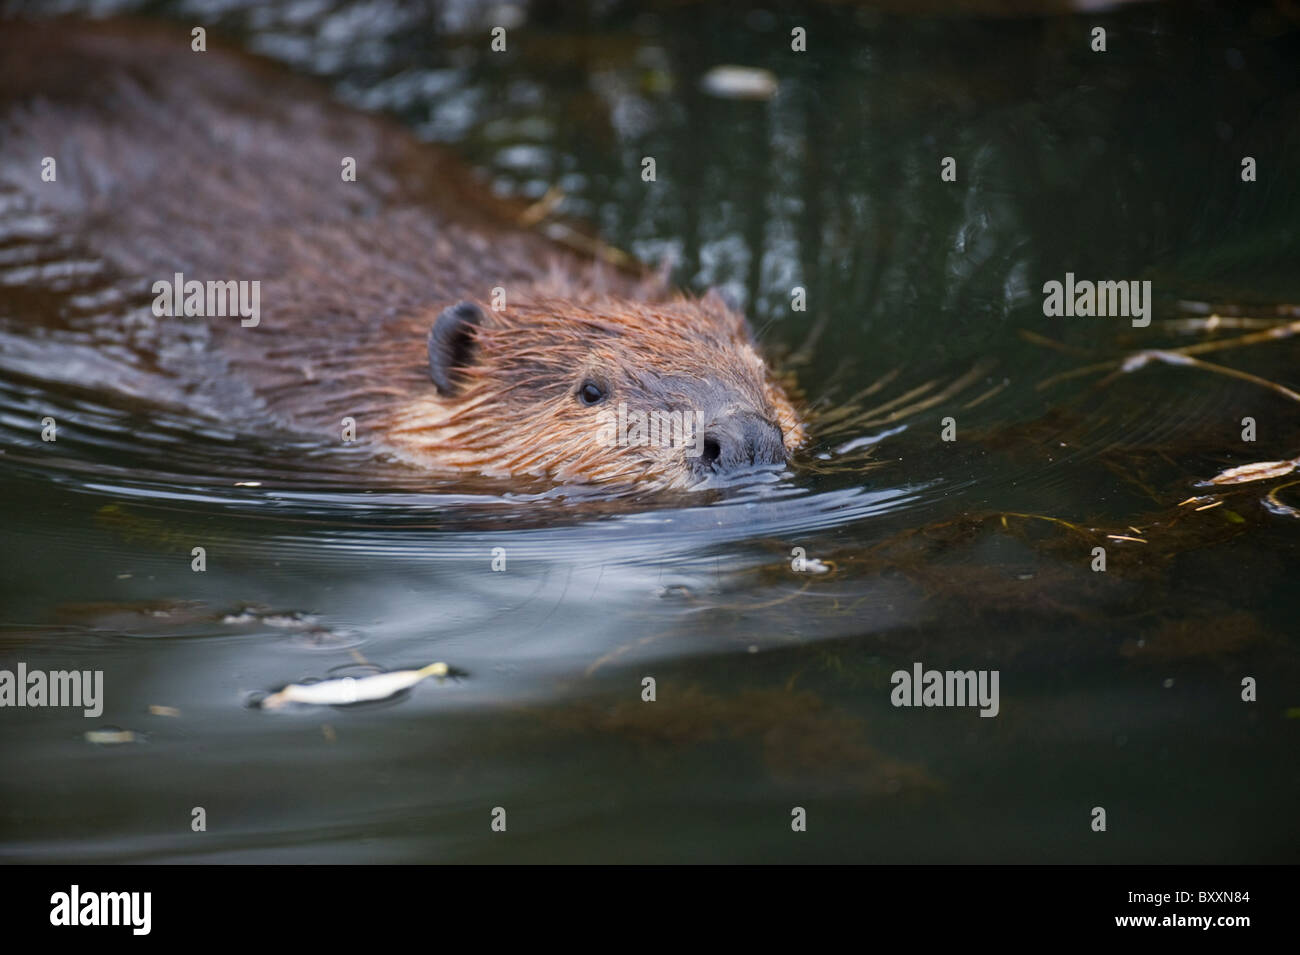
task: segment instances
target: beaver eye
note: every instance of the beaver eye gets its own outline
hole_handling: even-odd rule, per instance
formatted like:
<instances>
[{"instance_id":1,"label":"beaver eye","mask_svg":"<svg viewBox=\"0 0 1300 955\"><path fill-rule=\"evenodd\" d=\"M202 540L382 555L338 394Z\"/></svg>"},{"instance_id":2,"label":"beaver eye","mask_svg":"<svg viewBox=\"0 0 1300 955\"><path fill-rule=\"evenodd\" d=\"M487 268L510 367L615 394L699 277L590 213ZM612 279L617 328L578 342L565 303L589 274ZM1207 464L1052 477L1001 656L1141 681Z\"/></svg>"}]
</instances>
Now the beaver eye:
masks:
<instances>
[{"instance_id":1,"label":"beaver eye","mask_svg":"<svg viewBox=\"0 0 1300 955\"><path fill-rule=\"evenodd\" d=\"M597 404L604 400L607 396L604 388L594 381L588 380L582 384L578 392L578 397L582 404L589 406Z\"/></svg>"}]
</instances>

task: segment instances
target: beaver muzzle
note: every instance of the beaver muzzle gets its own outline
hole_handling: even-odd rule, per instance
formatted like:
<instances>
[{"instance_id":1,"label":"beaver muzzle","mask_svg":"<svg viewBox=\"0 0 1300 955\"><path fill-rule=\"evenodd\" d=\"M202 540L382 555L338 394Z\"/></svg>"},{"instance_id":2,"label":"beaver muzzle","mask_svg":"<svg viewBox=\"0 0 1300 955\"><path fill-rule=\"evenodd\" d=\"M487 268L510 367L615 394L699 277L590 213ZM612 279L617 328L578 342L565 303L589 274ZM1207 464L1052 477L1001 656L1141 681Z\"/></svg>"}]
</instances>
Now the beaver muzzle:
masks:
<instances>
[{"instance_id":1,"label":"beaver muzzle","mask_svg":"<svg viewBox=\"0 0 1300 955\"><path fill-rule=\"evenodd\" d=\"M703 474L723 474L756 466L785 464L789 460L781 428L757 414L745 410L721 415L705 428L701 455L694 459L696 470Z\"/></svg>"}]
</instances>

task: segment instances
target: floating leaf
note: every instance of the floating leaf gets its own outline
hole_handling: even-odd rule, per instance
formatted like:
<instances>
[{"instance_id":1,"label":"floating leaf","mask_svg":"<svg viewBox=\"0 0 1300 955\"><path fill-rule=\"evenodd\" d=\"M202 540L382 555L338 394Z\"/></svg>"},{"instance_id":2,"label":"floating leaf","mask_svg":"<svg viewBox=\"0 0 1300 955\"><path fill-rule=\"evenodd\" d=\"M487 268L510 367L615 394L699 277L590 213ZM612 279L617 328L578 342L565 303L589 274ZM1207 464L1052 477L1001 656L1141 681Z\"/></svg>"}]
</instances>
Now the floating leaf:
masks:
<instances>
[{"instance_id":1,"label":"floating leaf","mask_svg":"<svg viewBox=\"0 0 1300 955\"><path fill-rule=\"evenodd\" d=\"M1239 484L1285 476L1296 470L1300 465L1300 457L1294 460L1259 462L1225 470L1205 483L1220 485L1228 485Z\"/></svg>"},{"instance_id":2,"label":"floating leaf","mask_svg":"<svg viewBox=\"0 0 1300 955\"><path fill-rule=\"evenodd\" d=\"M447 664L438 662L417 670L403 670L386 672L360 678L347 677L306 684L290 684L263 699L260 704L263 709L279 709L291 703L338 706L386 699L417 684L430 676L446 676L449 671Z\"/></svg>"}]
</instances>

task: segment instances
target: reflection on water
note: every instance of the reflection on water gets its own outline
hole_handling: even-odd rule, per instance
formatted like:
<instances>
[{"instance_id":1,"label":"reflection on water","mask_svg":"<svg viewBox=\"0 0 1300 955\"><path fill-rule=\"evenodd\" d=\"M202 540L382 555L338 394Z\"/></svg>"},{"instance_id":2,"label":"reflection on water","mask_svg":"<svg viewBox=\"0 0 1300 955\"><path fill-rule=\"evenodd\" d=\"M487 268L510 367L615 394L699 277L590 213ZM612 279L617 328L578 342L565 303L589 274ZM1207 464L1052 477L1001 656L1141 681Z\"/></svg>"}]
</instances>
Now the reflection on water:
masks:
<instances>
[{"instance_id":1,"label":"reflection on water","mask_svg":"<svg viewBox=\"0 0 1300 955\"><path fill-rule=\"evenodd\" d=\"M902 18L864 6L739 12L725 5L563 12L546 3L512 13L509 51L490 55L474 4L159 4L148 11L208 22L242 44L324 78L348 102L395 113L421 136L459 149L502 194L539 201L538 226L573 244L601 240L741 302L807 396L815 442L778 480L693 494L622 497L484 482L448 487L358 454L259 434L80 387L132 362L127 304L38 212L0 203L0 417L4 527L0 667L103 669L107 698L100 724L132 731L130 742L89 743L88 721L61 710L6 710L0 731L8 771L0 784L0 858L23 860L353 861L623 859L1295 861L1296 520L1265 501L1300 503L1284 479L1206 491L1196 483L1232 465L1296 457L1300 408L1265 382L1296 387L1294 339L1201 354L1220 370L1157 363L1115 374L1131 351L1218 341L1295 319L1299 170L1295 25L1269 4L1221 10L1145 4L1087 18ZM247 707L250 695L367 664L395 671L436 661L456 669L387 703L269 713ZM1109 319L1045 319L1040 287L1065 275L1153 281L1156 318L1147 330ZM913 666L1001 671L1001 714L892 708L890 674ZM775 78L771 98L719 98L701 79L732 63ZM68 332L57 369L20 316L57 316ZM1201 302L1247 321L1207 331ZM1106 23L1112 47L1102 58L1086 45L1091 25ZM509 842L488 831L492 806L509 809ZM1100 803L1116 832L1092 834L1087 812ZM1238 175L1242 155L1259 158L1260 180L1246 187ZM791 840L790 807L809 808L810 830ZM53 445L39 439L44 415L69 423ZM809 28L809 54L788 50L792 25ZM941 157L957 156L957 182L939 182ZM1259 703L1240 702L1242 678L1259 679ZM208 809L209 832L189 831L194 805ZM657 159L653 188L639 178L643 156ZM191 572L193 546L206 548L206 572ZM807 312L791 309L793 287L806 290ZM1245 416L1259 424L1255 442L1241 441Z\"/></svg>"}]
</instances>

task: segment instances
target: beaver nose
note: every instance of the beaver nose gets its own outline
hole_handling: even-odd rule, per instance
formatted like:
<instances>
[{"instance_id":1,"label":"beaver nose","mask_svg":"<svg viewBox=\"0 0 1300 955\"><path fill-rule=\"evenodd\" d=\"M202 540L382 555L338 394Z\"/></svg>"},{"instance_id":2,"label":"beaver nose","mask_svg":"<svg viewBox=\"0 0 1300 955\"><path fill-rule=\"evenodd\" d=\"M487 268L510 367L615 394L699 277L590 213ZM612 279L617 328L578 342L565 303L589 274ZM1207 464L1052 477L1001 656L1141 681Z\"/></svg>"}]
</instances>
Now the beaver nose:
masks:
<instances>
[{"instance_id":1,"label":"beaver nose","mask_svg":"<svg viewBox=\"0 0 1300 955\"><path fill-rule=\"evenodd\" d=\"M699 461L703 469L723 473L753 465L784 464L788 458L781 429L753 412L737 412L720 417L705 429Z\"/></svg>"}]
</instances>

